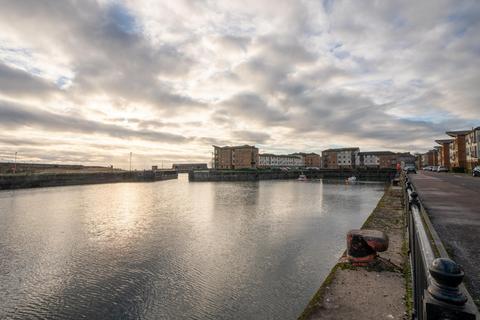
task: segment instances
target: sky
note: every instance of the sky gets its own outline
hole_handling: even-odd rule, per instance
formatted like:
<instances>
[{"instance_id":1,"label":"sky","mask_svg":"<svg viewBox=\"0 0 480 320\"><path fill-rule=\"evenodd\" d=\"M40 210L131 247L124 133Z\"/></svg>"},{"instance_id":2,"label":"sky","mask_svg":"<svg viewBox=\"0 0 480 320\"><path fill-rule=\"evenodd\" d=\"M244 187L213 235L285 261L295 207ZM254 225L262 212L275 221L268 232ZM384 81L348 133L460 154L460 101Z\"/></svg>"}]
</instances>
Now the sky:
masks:
<instances>
[{"instance_id":1,"label":"sky","mask_svg":"<svg viewBox=\"0 0 480 320\"><path fill-rule=\"evenodd\" d=\"M133 168L141 169L156 165L168 167L173 162L207 162L211 160L212 145L254 144L263 152L286 153L303 151L318 152L327 148L358 146L364 151L382 150L424 152L432 148L435 139L444 138L447 130L466 129L480 125L480 1L407 0L397 1L343 1L337 0L311 1L255 0L235 1L195 0L155 1L151 0L99 1L0 0L0 161L12 161L16 151L20 162L59 162L127 168L131 151Z\"/></svg>"}]
</instances>

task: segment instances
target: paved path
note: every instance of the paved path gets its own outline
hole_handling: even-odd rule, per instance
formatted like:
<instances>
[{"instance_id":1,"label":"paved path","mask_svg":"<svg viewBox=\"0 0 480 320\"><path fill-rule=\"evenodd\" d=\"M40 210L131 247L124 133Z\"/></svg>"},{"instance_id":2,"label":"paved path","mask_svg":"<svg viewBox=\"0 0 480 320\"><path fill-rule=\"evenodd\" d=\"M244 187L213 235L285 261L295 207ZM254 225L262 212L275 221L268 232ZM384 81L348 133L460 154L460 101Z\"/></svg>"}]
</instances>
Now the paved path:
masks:
<instances>
[{"instance_id":1,"label":"paved path","mask_svg":"<svg viewBox=\"0 0 480 320\"><path fill-rule=\"evenodd\" d=\"M480 177L473 177L462 174L426 172L421 171L417 174L409 174L411 180L416 188L422 202L427 210L433 225L441 239L449 254L455 261L463 266L466 274L465 283L478 306L480 299Z\"/></svg>"}]
</instances>

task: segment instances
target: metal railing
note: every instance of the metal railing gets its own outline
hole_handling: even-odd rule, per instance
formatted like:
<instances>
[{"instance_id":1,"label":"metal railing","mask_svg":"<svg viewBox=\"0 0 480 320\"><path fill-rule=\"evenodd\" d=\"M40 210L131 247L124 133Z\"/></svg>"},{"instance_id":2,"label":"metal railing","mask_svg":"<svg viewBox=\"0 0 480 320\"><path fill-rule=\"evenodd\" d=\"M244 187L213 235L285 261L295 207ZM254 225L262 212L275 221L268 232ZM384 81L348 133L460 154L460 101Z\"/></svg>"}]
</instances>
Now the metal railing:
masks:
<instances>
[{"instance_id":1,"label":"metal railing","mask_svg":"<svg viewBox=\"0 0 480 320\"><path fill-rule=\"evenodd\" d=\"M431 223L412 183L408 180L408 176L403 176L403 186L409 238L409 250L412 273L413 302L414 302L412 319L425 320L439 319L450 320L480 320L480 315L471 297L462 283L464 275L463 268L450 259L445 249Z\"/></svg>"}]
</instances>

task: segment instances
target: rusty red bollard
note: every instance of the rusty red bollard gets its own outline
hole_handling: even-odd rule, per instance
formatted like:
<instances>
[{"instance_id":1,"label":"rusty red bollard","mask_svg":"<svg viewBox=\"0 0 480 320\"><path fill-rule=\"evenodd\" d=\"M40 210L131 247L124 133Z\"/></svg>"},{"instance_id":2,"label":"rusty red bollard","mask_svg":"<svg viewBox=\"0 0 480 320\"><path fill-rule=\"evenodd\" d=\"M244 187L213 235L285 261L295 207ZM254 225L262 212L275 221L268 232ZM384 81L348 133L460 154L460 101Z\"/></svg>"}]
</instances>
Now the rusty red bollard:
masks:
<instances>
[{"instance_id":1,"label":"rusty red bollard","mask_svg":"<svg viewBox=\"0 0 480 320\"><path fill-rule=\"evenodd\" d=\"M377 252L382 252L387 250L389 241L388 237L383 231L363 229L365 230L354 229L349 231L347 234L347 256L350 263L355 266L365 266L374 261L378 255Z\"/></svg>"}]
</instances>

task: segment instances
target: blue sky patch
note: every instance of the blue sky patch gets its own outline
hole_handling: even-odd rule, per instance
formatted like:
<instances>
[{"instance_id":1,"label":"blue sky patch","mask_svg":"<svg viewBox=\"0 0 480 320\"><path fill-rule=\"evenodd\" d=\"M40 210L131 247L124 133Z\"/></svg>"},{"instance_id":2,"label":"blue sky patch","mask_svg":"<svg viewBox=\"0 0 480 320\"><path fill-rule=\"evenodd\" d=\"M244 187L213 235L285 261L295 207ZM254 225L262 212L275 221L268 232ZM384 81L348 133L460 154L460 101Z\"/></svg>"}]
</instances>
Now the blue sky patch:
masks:
<instances>
[{"instance_id":1,"label":"blue sky patch","mask_svg":"<svg viewBox=\"0 0 480 320\"><path fill-rule=\"evenodd\" d=\"M121 4L115 3L109 7L108 15L110 19L119 29L128 34L134 34L140 32L140 27L138 22L134 15L125 7Z\"/></svg>"}]
</instances>

